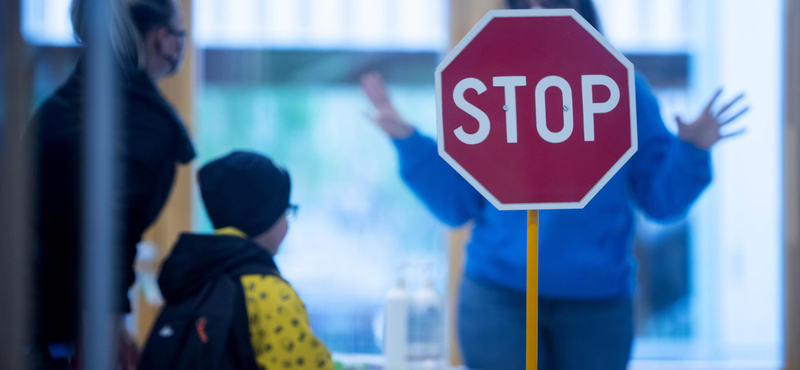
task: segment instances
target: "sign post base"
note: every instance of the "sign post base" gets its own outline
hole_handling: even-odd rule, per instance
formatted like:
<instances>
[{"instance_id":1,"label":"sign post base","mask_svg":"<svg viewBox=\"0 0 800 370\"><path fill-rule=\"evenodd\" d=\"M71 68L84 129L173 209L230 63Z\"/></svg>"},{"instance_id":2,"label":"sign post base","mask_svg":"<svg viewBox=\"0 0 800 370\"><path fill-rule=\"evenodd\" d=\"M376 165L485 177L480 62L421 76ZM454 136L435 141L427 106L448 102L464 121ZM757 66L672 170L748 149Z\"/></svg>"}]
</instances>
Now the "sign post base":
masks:
<instances>
[{"instance_id":1,"label":"sign post base","mask_svg":"<svg viewBox=\"0 0 800 370\"><path fill-rule=\"evenodd\" d=\"M539 224L539 210L529 210L527 218L527 269L526 318L526 370L537 370L538 360L538 246Z\"/></svg>"}]
</instances>

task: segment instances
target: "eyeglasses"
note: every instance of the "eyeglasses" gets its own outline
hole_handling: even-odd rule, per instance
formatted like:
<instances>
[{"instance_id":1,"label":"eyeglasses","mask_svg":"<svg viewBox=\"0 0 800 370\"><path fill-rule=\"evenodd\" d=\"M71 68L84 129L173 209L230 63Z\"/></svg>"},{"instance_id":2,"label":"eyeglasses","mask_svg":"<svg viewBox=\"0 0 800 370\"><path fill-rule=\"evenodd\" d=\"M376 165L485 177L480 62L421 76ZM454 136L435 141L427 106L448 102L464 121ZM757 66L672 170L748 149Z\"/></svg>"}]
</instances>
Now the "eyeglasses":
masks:
<instances>
[{"instance_id":1,"label":"eyeglasses","mask_svg":"<svg viewBox=\"0 0 800 370\"><path fill-rule=\"evenodd\" d=\"M171 35L175 36L179 38L185 38L187 34L187 31L185 30L176 29L170 26L166 26L167 32Z\"/></svg>"},{"instance_id":2,"label":"eyeglasses","mask_svg":"<svg viewBox=\"0 0 800 370\"><path fill-rule=\"evenodd\" d=\"M299 207L298 205L289 205L285 212L286 217L289 222L296 220Z\"/></svg>"}]
</instances>

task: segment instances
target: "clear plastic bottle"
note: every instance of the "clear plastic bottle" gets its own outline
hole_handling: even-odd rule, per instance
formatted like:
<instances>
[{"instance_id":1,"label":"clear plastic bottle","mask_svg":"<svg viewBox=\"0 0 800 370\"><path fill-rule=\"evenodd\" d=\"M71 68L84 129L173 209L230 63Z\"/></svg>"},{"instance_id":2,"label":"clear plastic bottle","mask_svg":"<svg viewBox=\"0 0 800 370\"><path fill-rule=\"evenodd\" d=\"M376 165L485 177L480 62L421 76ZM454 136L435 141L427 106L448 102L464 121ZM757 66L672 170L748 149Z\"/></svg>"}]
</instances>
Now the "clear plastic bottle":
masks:
<instances>
[{"instance_id":1,"label":"clear plastic bottle","mask_svg":"<svg viewBox=\"0 0 800 370\"><path fill-rule=\"evenodd\" d=\"M401 267L398 272L398 278L395 286L386 293L384 344L384 352L386 360L386 370L410 370L408 360L409 354L408 341L410 296L406 288L405 280L403 277L403 268Z\"/></svg>"},{"instance_id":2,"label":"clear plastic bottle","mask_svg":"<svg viewBox=\"0 0 800 370\"><path fill-rule=\"evenodd\" d=\"M425 277L420 288L416 290L412 296L409 317L409 359L412 369L442 369L444 364L444 318L443 303L435 289L431 265L426 265Z\"/></svg>"}]
</instances>

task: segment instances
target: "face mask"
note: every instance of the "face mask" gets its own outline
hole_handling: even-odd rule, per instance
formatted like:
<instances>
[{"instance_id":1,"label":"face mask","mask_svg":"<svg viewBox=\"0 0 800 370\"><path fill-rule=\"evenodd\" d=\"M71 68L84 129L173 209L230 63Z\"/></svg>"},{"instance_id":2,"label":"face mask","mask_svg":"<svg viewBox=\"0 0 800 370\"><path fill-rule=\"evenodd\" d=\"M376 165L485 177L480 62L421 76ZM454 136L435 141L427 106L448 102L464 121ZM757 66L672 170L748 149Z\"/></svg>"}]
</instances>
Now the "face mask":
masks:
<instances>
[{"instance_id":1,"label":"face mask","mask_svg":"<svg viewBox=\"0 0 800 370\"><path fill-rule=\"evenodd\" d=\"M167 75L171 75L177 72L180 66L182 59L184 47L184 43L181 43L179 51L174 55L163 54L159 55L166 60L170 64L170 69ZM185 38L186 36L184 31L178 31L168 28L169 33L172 37L181 38ZM180 40L177 41L181 42Z\"/></svg>"},{"instance_id":2,"label":"face mask","mask_svg":"<svg viewBox=\"0 0 800 370\"><path fill-rule=\"evenodd\" d=\"M181 56L182 52L179 52L178 55L172 55L162 54L161 57L163 58L169 63L170 67L168 74L169 75L171 75L177 72L180 66L181 60Z\"/></svg>"}]
</instances>

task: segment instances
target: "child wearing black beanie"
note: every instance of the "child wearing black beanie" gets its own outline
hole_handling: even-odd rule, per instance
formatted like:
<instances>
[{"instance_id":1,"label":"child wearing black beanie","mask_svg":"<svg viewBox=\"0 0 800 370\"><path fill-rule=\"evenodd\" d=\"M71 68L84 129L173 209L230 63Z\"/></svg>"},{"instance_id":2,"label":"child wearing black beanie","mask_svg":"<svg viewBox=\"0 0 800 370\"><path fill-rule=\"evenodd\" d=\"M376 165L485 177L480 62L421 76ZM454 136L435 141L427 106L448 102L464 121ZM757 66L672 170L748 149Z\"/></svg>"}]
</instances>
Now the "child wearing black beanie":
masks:
<instances>
[{"instance_id":1,"label":"child wearing black beanie","mask_svg":"<svg viewBox=\"0 0 800 370\"><path fill-rule=\"evenodd\" d=\"M205 292L209 284L223 277L236 282L234 301L226 304L236 307L230 333L226 340L232 343L224 347L236 349L235 353L224 356L233 362L224 368L267 369L333 369L330 352L311 332L308 315L303 303L289 284L283 280L273 259L288 230L287 215L297 210L289 203L291 186L289 174L266 157L256 153L239 151L215 160L201 168L198 175L199 187L207 212L216 230L214 235L183 234L164 264L158 281L168 305L178 305ZM151 336L148 346L161 339ZM156 327L153 332L163 329Z\"/></svg>"}]
</instances>

